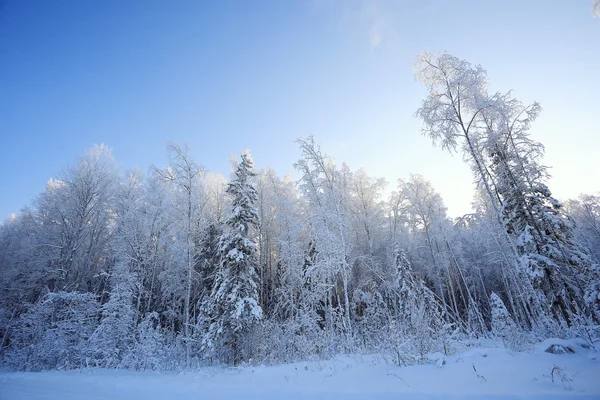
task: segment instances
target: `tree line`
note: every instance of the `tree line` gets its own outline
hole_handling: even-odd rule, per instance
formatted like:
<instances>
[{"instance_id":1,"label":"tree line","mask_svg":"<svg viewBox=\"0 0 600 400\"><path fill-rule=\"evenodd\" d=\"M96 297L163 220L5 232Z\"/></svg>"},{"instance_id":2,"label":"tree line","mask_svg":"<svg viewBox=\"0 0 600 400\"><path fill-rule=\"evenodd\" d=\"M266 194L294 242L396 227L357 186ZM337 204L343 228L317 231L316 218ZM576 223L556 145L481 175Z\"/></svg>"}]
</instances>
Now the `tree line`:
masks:
<instances>
[{"instance_id":1,"label":"tree line","mask_svg":"<svg viewBox=\"0 0 600 400\"><path fill-rule=\"evenodd\" d=\"M385 197L386 182L334 162L311 137L297 141L301 155L294 165L301 179L282 178L272 169L257 171L248 152L242 154L229 181L194 162L187 147L169 144L170 164L165 168L151 168L147 175L137 169L121 172L106 145L96 145L50 182L33 204L0 225L0 330L2 363L10 368L30 370L93 367L148 369L178 369L217 364L274 363L328 357L341 352L379 352L398 364L422 361L430 351L450 351L453 340L491 336L518 350L543 337L576 335L590 338L598 335L600 296L600 196L586 194L562 204L554 198L546 185L548 173L542 162L544 146L531 137L529 130L541 110L539 104L524 105L511 93L489 93L486 70L450 55L420 54L416 63L417 76L429 92L416 114L423 122L423 133L445 150L461 154L472 171L476 189L472 214L450 220L441 197L424 177L412 174Z\"/></svg>"}]
</instances>

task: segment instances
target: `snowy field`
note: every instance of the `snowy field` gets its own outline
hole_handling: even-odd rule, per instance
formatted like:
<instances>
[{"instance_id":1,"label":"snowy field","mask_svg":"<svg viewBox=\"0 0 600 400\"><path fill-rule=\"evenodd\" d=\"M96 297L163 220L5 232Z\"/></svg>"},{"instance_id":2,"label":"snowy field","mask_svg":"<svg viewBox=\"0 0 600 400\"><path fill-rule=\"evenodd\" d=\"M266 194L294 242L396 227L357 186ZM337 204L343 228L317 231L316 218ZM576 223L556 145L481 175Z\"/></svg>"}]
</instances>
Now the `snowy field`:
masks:
<instances>
[{"instance_id":1,"label":"snowy field","mask_svg":"<svg viewBox=\"0 0 600 400\"><path fill-rule=\"evenodd\" d=\"M269 367L248 367L232 369L206 369L184 373L159 373L110 370L57 371L34 373L10 372L0 373L0 399L45 400L56 399L60 400L159 399L310 399L398 399L569 399L600 399L600 360L596 353L570 342L570 347L575 350L574 354L550 354L543 351L551 342L547 341L528 352L515 353L502 348L474 347L455 355L442 358L432 356L430 364L399 367L388 364L382 358L370 356L341 356L333 360L318 362L306 362Z\"/></svg>"}]
</instances>

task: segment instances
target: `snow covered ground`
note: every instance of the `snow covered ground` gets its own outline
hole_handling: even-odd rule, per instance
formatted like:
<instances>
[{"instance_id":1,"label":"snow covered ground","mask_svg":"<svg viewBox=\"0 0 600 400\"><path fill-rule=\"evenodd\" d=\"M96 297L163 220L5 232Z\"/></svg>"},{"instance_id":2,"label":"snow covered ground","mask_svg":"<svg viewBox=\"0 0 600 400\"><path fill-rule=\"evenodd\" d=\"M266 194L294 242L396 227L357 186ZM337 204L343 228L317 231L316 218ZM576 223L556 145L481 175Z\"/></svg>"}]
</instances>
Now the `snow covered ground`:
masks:
<instances>
[{"instance_id":1,"label":"snow covered ground","mask_svg":"<svg viewBox=\"0 0 600 400\"><path fill-rule=\"evenodd\" d=\"M55 371L34 373L10 372L0 373L0 399L51 400L166 399L287 399L423 399L561 399L565 398L600 399L600 358L598 354L572 342L563 342L575 350L574 354L550 354L542 351L557 340L550 340L527 352L514 353L503 348L472 347L456 355L440 358L432 357L430 364L399 367L388 364L378 356L340 356L333 360L318 362L306 362L268 367L247 367L232 369L215 368L183 373L159 373L112 370Z\"/></svg>"}]
</instances>

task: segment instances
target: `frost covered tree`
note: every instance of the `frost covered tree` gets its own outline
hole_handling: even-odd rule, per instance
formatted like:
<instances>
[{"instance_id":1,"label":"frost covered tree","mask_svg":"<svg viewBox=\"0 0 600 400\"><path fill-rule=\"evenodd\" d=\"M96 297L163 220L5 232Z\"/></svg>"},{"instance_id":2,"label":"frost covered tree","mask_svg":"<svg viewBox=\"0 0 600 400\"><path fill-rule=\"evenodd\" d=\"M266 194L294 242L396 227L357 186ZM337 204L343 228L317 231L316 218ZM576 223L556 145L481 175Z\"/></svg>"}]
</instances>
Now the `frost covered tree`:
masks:
<instances>
[{"instance_id":1,"label":"frost covered tree","mask_svg":"<svg viewBox=\"0 0 600 400\"><path fill-rule=\"evenodd\" d=\"M477 189L485 193L486 200L484 203L491 217L492 230L496 231L496 227L503 227L497 231L502 235L497 239L502 249L508 249L505 253L507 267L517 269L519 256L515 243L515 238L508 233L501 216L502 199L496 189L494 177L491 172L486 150L488 135L496 133L490 131L488 114L492 112L494 105L498 103L495 95L489 95L487 88L487 73L481 66L474 66L447 53L438 56L425 52L416 57L415 69L418 79L425 84L429 94L415 114L424 122L423 134L431 138L435 144L440 144L443 149L453 153L458 152L462 153L463 159L471 168ZM521 292L533 292L531 282L516 280L520 308L526 309L530 306Z\"/></svg>"},{"instance_id":2,"label":"frost covered tree","mask_svg":"<svg viewBox=\"0 0 600 400\"><path fill-rule=\"evenodd\" d=\"M383 179L369 177L363 168L352 172L349 177L349 188L347 194L348 225L349 259L352 264L349 287L352 296L366 294L365 300L374 301L382 298L381 293L374 293L388 270L389 249L388 248L389 232L385 215L387 205L381 199L387 182ZM357 307L352 307L351 311L355 311ZM355 305L358 300L351 300Z\"/></svg>"},{"instance_id":3,"label":"frost covered tree","mask_svg":"<svg viewBox=\"0 0 600 400\"><path fill-rule=\"evenodd\" d=\"M428 270L442 299L446 301L446 296L454 296L453 290L448 288L453 283L449 281L448 260L443 244L441 230L442 221L446 218L446 208L440 195L434 190L432 184L419 175L411 175L408 181L398 180L399 206L403 214L405 222L413 240L419 241L415 253ZM456 299L452 303L457 314L458 312Z\"/></svg>"},{"instance_id":4,"label":"frost covered tree","mask_svg":"<svg viewBox=\"0 0 600 400\"><path fill-rule=\"evenodd\" d=\"M423 134L431 138L435 144L439 142L442 148L452 153L462 150L463 158L470 166L474 173L476 183L484 187L498 216L501 202L494 193L490 178L490 174L485 163L483 151L483 144L488 132L483 116L484 112L492 106L487 90L487 82L486 71L480 66L474 66L447 53L437 56L423 51L417 58L415 68L419 80L425 84L428 90L428 96L422 103L415 115L424 121Z\"/></svg>"},{"instance_id":5,"label":"frost covered tree","mask_svg":"<svg viewBox=\"0 0 600 400\"><path fill-rule=\"evenodd\" d=\"M255 175L251 155L247 152L241 155L241 162L237 165L234 178L227 186L226 192L232 197L232 208L231 213L225 222L228 231L219 238L220 264L216 274L211 294L211 323L205 339L206 346L214 351L224 361L235 365L248 360L251 355L250 345L247 340L254 326L262 317L262 310L258 302L258 285L256 244L253 238L252 230L258 226L258 214L255 205L257 201L257 193L252 183L252 179Z\"/></svg>"},{"instance_id":6,"label":"frost covered tree","mask_svg":"<svg viewBox=\"0 0 600 400\"><path fill-rule=\"evenodd\" d=\"M37 217L36 209L26 208L19 214L0 225L0 328L1 342L0 351L6 348L9 343L11 331L20 314L26 311L29 304L35 303L40 296L46 293L48 277L48 261L56 250L48 246L40 246L47 238L40 221Z\"/></svg>"},{"instance_id":7,"label":"frost covered tree","mask_svg":"<svg viewBox=\"0 0 600 400\"><path fill-rule=\"evenodd\" d=\"M541 164L544 148L542 144L533 140L529 134L530 124L539 116L540 108L536 103L526 106L509 94L495 94L491 100L491 107L483 113L488 133L483 145L489 161L489 167L497 195L501 201L501 218L507 232L516 238L521 273L532 282L533 290L528 300L535 304L539 313L539 307L557 323L570 325L575 314L589 313L583 301L583 291L594 267L591 257L575 239L573 232L573 221L563 208L562 204L554 198L545 183L548 177L545 166Z\"/></svg>"},{"instance_id":8,"label":"frost covered tree","mask_svg":"<svg viewBox=\"0 0 600 400\"><path fill-rule=\"evenodd\" d=\"M261 350L266 360L283 360L291 362L308 357L316 353L322 344L320 338L321 329L318 324L321 320L314 306L321 300L309 284L304 262L308 238L308 226L302 222L306 219L306 205L301 196L294 180L290 175L280 179L271 168L258 175L259 209L261 216L261 232L260 251L264 264L263 277L269 284L262 283L265 288L265 307L262 312L267 320L263 323Z\"/></svg>"},{"instance_id":9,"label":"frost covered tree","mask_svg":"<svg viewBox=\"0 0 600 400\"><path fill-rule=\"evenodd\" d=\"M369 256L374 256L378 246L381 246L383 240L384 212L383 202L380 200L387 183L384 179L376 179L368 176L365 170L361 168L351 174L349 192L349 210L351 215L353 235L357 240L358 251Z\"/></svg>"},{"instance_id":10,"label":"frost covered tree","mask_svg":"<svg viewBox=\"0 0 600 400\"><path fill-rule=\"evenodd\" d=\"M105 266L109 241L112 233L111 226L113 203L117 180L117 166L108 147L101 145L95 145L82 156L75 165L66 168L59 179L50 180L45 191L37 200L38 218L42 226L38 233L40 241L39 245L47 249L48 258L45 262L51 279L48 283L49 288L54 291L65 290L100 291L104 281L98 274Z\"/></svg>"},{"instance_id":11,"label":"frost covered tree","mask_svg":"<svg viewBox=\"0 0 600 400\"><path fill-rule=\"evenodd\" d=\"M418 58L416 66L420 80L428 86L429 94L416 114L425 122L424 134L441 143L443 148L454 151L460 146L466 161L471 165L477 182L484 187L497 220L504 228L506 242L511 246L514 265L520 276L522 307L529 309L534 324L553 330L572 321L571 315L584 312L583 289L593 269L591 260L583 248L574 241L570 219L562 210L561 204L553 198L544 182L547 176L546 169L540 162L544 147L530 138L529 127L542 110L537 103L526 106L514 98L511 92L491 94L487 93L487 77L484 69L447 54L436 56L424 52Z\"/></svg>"},{"instance_id":12,"label":"frost covered tree","mask_svg":"<svg viewBox=\"0 0 600 400\"><path fill-rule=\"evenodd\" d=\"M581 244L585 246L593 257L596 263L600 263L600 195L586 194L582 194L576 199L569 200L565 205L567 213L572 217L575 223L575 234L576 238Z\"/></svg>"},{"instance_id":13,"label":"frost covered tree","mask_svg":"<svg viewBox=\"0 0 600 400\"><path fill-rule=\"evenodd\" d=\"M290 295L297 294L294 289L281 287L286 279L292 275L296 277L300 268L304 246L302 241L304 230L301 223L303 217L299 194L294 181L289 176L282 179L278 177L274 170L270 168L265 171L259 172L256 183L258 195L258 209L260 220L258 242L261 268L260 269L261 290L259 296L265 317L281 317L279 313L288 314L289 310L283 311L284 305L278 299L286 302L292 298L282 299L283 291L291 290ZM291 284L291 280L286 282Z\"/></svg>"},{"instance_id":14,"label":"frost covered tree","mask_svg":"<svg viewBox=\"0 0 600 400\"><path fill-rule=\"evenodd\" d=\"M172 259L172 265L175 269L169 276L171 285L167 288L175 300L178 296L183 303L182 327L185 344L186 364L190 365L192 329L195 325L194 316L192 312L194 292L199 280L194 268L194 261L197 252L195 239L199 234L199 228L204 225L203 220L202 209L206 199L202 185L202 178L204 174L204 169L193 161L188 146L181 146L172 143L168 146L171 158L171 164L165 171L155 170L171 187L172 191L173 206L176 211L174 215L179 226L176 231L178 252L172 256L176 258L179 253L182 257L178 259ZM178 280L184 282L181 286L177 284ZM173 307L174 312L177 307Z\"/></svg>"},{"instance_id":15,"label":"frost covered tree","mask_svg":"<svg viewBox=\"0 0 600 400\"><path fill-rule=\"evenodd\" d=\"M587 278L584 297L589 306L598 310L600 306L600 196L596 195L581 194L576 200L572 200L567 203L567 211L573 219L575 223L575 230L574 232L576 241L583 244L592 256L594 265L591 266L589 275Z\"/></svg>"},{"instance_id":16,"label":"frost covered tree","mask_svg":"<svg viewBox=\"0 0 600 400\"><path fill-rule=\"evenodd\" d=\"M278 250L277 235L278 225L276 219L277 217L275 199L272 183L277 179L274 171L270 167L269 170L258 173L256 180L256 187L258 196L257 203L257 208L259 216L258 237L258 242L259 266L258 270L260 283L259 290L259 302L266 318L272 313L274 290L277 278L277 254Z\"/></svg>"},{"instance_id":17,"label":"frost covered tree","mask_svg":"<svg viewBox=\"0 0 600 400\"><path fill-rule=\"evenodd\" d=\"M294 165L301 174L300 187L309 204L311 235L315 248L315 259L306 271L307 276L319 283L313 287L315 299L319 298L318 303L314 305L322 315L325 330L332 342L336 333L343 335L342 346L350 344L352 332L350 293L351 263L351 245L348 237L350 224L348 205L349 180L350 174L347 167L337 168L333 159L322 153L319 147L311 136L307 139L297 141L302 152L302 158Z\"/></svg>"},{"instance_id":18,"label":"frost covered tree","mask_svg":"<svg viewBox=\"0 0 600 400\"><path fill-rule=\"evenodd\" d=\"M162 266L165 262L165 253L172 241L168 237L172 220L168 214L164 182L153 176L146 178L139 171L133 170L128 172L122 181L116 196L114 212L116 216L116 227L111 245L111 249L115 262L115 266L123 265L130 276L127 280L129 284L133 301L132 306L136 314L136 320L151 309L157 309L159 300L158 276ZM113 275L117 272L115 268Z\"/></svg>"},{"instance_id":19,"label":"frost covered tree","mask_svg":"<svg viewBox=\"0 0 600 400\"><path fill-rule=\"evenodd\" d=\"M461 245L454 240L454 231L450 222L446 215L446 208L441 197L433 188L431 184L419 175L411 175L408 181L399 180L400 209L402 209L415 249L412 253L416 256L415 267L425 269L427 277L433 282L434 291L448 307L446 311L451 313L456 321L460 321L468 330L482 332L486 330L479 306L474 298L473 280L467 273L462 257Z\"/></svg>"},{"instance_id":20,"label":"frost covered tree","mask_svg":"<svg viewBox=\"0 0 600 400\"><path fill-rule=\"evenodd\" d=\"M493 155L492 171L497 177L497 190L502 199L502 218L508 233L515 236L521 271L532 283L534 291L530 296L533 303L545 308L545 312L556 321L571 324L572 314L580 314L585 307L581 302L586 279L592 269L592 260L585 250L574 239L571 219L563 212L561 203L554 199L541 179L531 177L527 170L518 171L506 158L511 157L508 152L499 151ZM533 169L537 174L541 169ZM528 153L532 154L533 150L529 149Z\"/></svg>"}]
</instances>

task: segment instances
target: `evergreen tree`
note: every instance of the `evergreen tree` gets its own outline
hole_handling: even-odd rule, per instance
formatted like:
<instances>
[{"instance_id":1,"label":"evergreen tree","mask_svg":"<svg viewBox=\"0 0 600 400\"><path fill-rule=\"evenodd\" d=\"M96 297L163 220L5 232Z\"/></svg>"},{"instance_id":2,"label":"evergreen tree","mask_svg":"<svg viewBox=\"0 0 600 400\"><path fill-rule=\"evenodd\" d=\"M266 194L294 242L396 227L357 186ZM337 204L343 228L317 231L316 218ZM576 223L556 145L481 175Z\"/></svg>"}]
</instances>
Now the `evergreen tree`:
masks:
<instances>
[{"instance_id":1,"label":"evergreen tree","mask_svg":"<svg viewBox=\"0 0 600 400\"><path fill-rule=\"evenodd\" d=\"M196 247L200 249L195 258L195 269L196 273L199 277L199 284L196 303L196 307L199 311L194 332L194 344L199 343L201 351L204 336L210 328L213 303L211 297L211 292L214 285L216 276L220 263L220 257L219 240L223 232L222 227L216 223L210 223L206 229L202 238ZM198 350L194 347L194 353Z\"/></svg>"},{"instance_id":2,"label":"evergreen tree","mask_svg":"<svg viewBox=\"0 0 600 400\"><path fill-rule=\"evenodd\" d=\"M223 361L237 365L250 357L246 340L254 324L262 318L262 310L258 302L258 286L256 245L251 235L251 229L258 225L258 215L255 206L258 194L250 181L254 175L251 155L247 152L241 155L241 163L237 166L234 179L228 184L226 192L232 197L232 211L225 223L229 231L220 236L219 243L220 263L211 293L212 322L205 338L205 345L213 349L218 349L221 353L215 352Z\"/></svg>"},{"instance_id":3,"label":"evergreen tree","mask_svg":"<svg viewBox=\"0 0 600 400\"><path fill-rule=\"evenodd\" d=\"M200 304L203 304L210 295L213 286L218 265L220 264L219 241L223 232L221 226L216 223L210 223L205 231L201 241L197 246L200 249L195 258L195 268L197 273L200 277L199 293L198 295Z\"/></svg>"},{"instance_id":4,"label":"evergreen tree","mask_svg":"<svg viewBox=\"0 0 600 400\"><path fill-rule=\"evenodd\" d=\"M545 182L548 176L545 166L541 164L544 146L530 138L529 125L537 116L540 110L538 105L525 106L511 96L510 92L505 95L496 94L491 101L492 107L486 111L486 120L489 131L484 146L488 153L491 175L495 183L496 194L501 201L501 219L508 234L516 238L516 247L520 258L519 272L530 281L533 291L528 297L537 312L542 311L542 322L549 323L547 316L560 325L571 324L574 314L586 314L587 308L583 300L586 281L590 280L593 272L593 262L586 250L575 241L572 219L564 212L562 204L553 197Z\"/></svg>"},{"instance_id":5,"label":"evergreen tree","mask_svg":"<svg viewBox=\"0 0 600 400\"><path fill-rule=\"evenodd\" d=\"M494 335L504 340L511 336L515 332L516 328L514 321L501 298L496 293L492 292L490 296L490 301L492 324L492 331Z\"/></svg>"}]
</instances>

